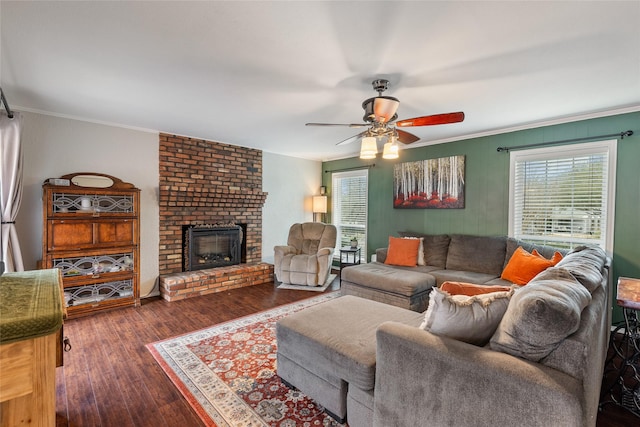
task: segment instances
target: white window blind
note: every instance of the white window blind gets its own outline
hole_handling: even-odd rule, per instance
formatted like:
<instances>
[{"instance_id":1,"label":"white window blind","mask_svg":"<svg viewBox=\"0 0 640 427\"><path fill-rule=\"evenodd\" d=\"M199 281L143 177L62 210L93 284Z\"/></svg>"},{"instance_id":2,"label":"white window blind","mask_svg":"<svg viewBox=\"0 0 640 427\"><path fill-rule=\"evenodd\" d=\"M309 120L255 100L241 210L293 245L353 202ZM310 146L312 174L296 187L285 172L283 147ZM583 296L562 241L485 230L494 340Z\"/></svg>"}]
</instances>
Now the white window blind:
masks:
<instances>
[{"instance_id":1,"label":"white window blind","mask_svg":"<svg viewBox=\"0 0 640 427\"><path fill-rule=\"evenodd\" d=\"M368 170L361 170L333 173L332 178L332 223L337 227L337 247L350 246L350 241L355 237L358 241L361 248L361 255L364 261L367 252L366 248L367 232L366 227L367 223L368 191ZM339 256L338 250L336 255Z\"/></svg>"},{"instance_id":2,"label":"white window blind","mask_svg":"<svg viewBox=\"0 0 640 427\"><path fill-rule=\"evenodd\" d=\"M611 252L613 244L613 221L615 186L616 140L557 147L552 147L511 152L509 235L523 240L569 248L583 244L595 244Z\"/></svg>"}]
</instances>

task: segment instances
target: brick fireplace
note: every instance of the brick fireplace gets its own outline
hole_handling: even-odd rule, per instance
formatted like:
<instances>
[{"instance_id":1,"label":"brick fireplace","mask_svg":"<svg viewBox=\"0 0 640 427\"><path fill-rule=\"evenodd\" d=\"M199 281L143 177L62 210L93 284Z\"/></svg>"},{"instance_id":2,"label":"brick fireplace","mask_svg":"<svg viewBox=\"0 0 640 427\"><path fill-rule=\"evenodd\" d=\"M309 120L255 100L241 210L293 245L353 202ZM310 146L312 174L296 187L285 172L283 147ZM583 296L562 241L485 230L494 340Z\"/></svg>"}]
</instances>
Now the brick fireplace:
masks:
<instances>
[{"instance_id":1,"label":"brick fireplace","mask_svg":"<svg viewBox=\"0 0 640 427\"><path fill-rule=\"evenodd\" d=\"M256 280L273 280L273 266L261 264L262 228L262 208L267 196L262 190L262 151L210 141L168 134L159 134L159 160L160 180L159 194L160 224L159 270L161 277L161 294L166 300L178 299L231 288L256 284ZM189 273L183 271L183 227L214 224L233 223L243 226L246 249L241 264ZM164 284L175 281L180 289L167 297L172 290L163 288ZM185 290L184 284L194 282L193 290ZM212 284L207 282L217 282L219 286Z\"/></svg>"}]
</instances>

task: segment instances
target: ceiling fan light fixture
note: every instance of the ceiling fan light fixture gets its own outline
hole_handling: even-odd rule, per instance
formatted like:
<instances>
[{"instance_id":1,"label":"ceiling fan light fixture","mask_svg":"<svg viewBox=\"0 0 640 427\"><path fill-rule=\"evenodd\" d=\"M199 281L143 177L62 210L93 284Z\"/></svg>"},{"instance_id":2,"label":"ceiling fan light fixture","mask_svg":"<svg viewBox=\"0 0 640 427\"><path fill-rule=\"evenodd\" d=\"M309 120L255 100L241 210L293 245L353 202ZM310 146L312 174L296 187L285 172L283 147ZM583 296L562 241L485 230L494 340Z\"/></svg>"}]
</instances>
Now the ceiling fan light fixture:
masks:
<instances>
[{"instance_id":1,"label":"ceiling fan light fixture","mask_svg":"<svg viewBox=\"0 0 640 427\"><path fill-rule=\"evenodd\" d=\"M397 98L381 95L387 90L389 83L387 79L377 79L372 82L374 90L378 92L378 96L369 98L363 101L362 106L365 112L362 124L356 123L307 123L306 126L345 126L357 128L362 127L369 127L367 130L337 143L336 145L341 145L357 141L362 138L360 158L365 159L372 159L376 157L378 147L373 147L373 142L368 138L372 137L388 138L389 146L385 145L383 152L384 158L397 158L398 148L396 143L410 144L420 140L418 136L400 129L402 127L441 125L462 122L465 117L464 112L456 112L423 116L397 121L397 111L400 102Z\"/></svg>"},{"instance_id":2,"label":"ceiling fan light fixture","mask_svg":"<svg viewBox=\"0 0 640 427\"><path fill-rule=\"evenodd\" d=\"M360 159L375 159L378 151L377 148L377 141L375 137L370 136L362 138L361 144Z\"/></svg>"},{"instance_id":3,"label":"ceiling fan light fixture","mask_svg":"<svg viewBox=\"0 0 640 427\"><path fill-rule=\"evenodd\" d=\"M388 142L384 143L382 159L397 159L399 156L399 147L397 143L397 137L394 133L388 137Z\"/></svg>"}]
</instances>

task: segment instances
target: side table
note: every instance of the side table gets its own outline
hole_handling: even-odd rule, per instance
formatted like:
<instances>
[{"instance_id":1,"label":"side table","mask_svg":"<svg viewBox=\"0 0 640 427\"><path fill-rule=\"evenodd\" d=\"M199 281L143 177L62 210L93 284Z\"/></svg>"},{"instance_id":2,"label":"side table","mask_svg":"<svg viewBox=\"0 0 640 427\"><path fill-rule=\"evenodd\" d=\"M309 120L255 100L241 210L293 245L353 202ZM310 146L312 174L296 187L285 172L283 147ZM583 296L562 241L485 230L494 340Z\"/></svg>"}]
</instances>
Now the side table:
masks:
<instances>
[{"instance_id":1,"label":"side table","mask_svg":"<svg viewBox=\"0 0 640 427\"><path fill-rule=\"evenodd\" d=\"M601 395L601 401L600 406L611 403L621 406L640 418L640 283L640 279L620 277L617 286L617 305L623 309L624 320L617 325L611 334L610 341L610 354L605 365L604 378L610 376L614 378L610 385L606 387ZM616 340L616 336L622 337Z\"/></svg>"},{"instance_id":2,"label":"side table","mask_svg":"<svg viewBox=\"0 0 640 427\"><path fill-rule=\"evenodd\" d=\"M339 265L340 269L340 274L343 267L360 264L361 260L361 248L359 247L354 248L349 246L340 248L340 261Z\"/></svg>"}]
</instances>

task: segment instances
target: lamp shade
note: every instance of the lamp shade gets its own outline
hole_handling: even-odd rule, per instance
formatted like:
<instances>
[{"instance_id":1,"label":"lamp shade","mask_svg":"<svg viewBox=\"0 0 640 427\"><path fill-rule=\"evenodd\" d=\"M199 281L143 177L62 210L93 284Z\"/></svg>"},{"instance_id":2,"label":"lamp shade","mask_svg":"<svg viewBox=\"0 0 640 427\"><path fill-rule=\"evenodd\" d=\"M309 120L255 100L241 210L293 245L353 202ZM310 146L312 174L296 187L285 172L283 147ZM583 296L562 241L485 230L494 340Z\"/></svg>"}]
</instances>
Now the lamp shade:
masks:
<instances>
[{"instance_id":1,"label":"lamp shade","mask_svg":"<svg viewBox=\"0 0 640 427\"><path fill-rule=\"evenodd\" d=\"M313 196L312 209L314 214L315 213L327 213L327 196Z\"/></svg>"},{"instance_id":2,"label":"lamp shade","mask_svg":"<svg viewBox=\"0 0 640 427\"><path fill-rule=\"evenodd\" d=\"M388 142L384 144L383 152L383 156L382 154L383 159L396 159L399 157L398 150L399 149L397 143L393 142Z\"/></svg>"},{"instance_id":3,"label":"lamp shade","mask_svg":"<svg viewBox=\"0 0 640 427\"><path fill-rule=\"evenodd\" d=\"M377 141L375 137L364 137L361 142L361 146L360 159L375 159L377 152Z\"/></svg>"}]
</instances>

